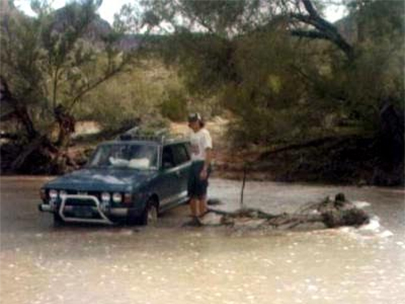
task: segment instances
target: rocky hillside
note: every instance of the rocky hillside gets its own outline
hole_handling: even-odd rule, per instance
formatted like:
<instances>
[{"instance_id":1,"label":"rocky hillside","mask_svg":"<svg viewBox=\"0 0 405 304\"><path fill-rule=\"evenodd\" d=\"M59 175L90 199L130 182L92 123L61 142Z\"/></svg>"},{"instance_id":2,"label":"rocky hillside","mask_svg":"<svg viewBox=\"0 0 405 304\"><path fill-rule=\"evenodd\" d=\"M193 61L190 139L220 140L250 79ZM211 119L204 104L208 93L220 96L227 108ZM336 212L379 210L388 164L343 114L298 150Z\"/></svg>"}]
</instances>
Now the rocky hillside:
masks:
<instances>
[{"instance_id":1,"label":"rocky hillside","mask_svg":"<svg viewBox=\"0 0 405 304\"><path fill-rule=\"evenodd\" d=\"M84 36L86 40L96 46L102 43L107 36L111 33L113 29L109 23L98 15L95 18L85 30ZM66 30L66 28L76 21L78 9L78 5L70 4L70 9L66 6L59 9L54 12L54 23L52 24L53 30L60 32ZM30 18L20 11L18 9L10 0L0 0L0 12L1 26L4 27L8 18ZM139 47L142 37L139 35L128 34L121 38L117 43L118 48L124 51Z\"/></svg>"}]
</instances>

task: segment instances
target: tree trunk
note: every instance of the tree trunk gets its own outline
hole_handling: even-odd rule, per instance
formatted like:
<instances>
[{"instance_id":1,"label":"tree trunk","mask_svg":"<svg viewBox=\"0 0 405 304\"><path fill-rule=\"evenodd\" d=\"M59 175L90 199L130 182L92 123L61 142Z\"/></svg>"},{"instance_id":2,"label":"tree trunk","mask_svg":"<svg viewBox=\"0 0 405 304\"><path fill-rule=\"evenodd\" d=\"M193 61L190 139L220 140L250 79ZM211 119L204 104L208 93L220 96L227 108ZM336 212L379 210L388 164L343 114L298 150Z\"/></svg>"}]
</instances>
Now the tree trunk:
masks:
<instances>
[{"instance_id":1,"label":"tree trunk","mask_svg":"<svg viewBox=\"0 0 405 304\"><path fill-rule=\"evenodd\" d=\"M56 145L64 150L66 150L68 147L70 143L71 134L75 132L75 120L73 116L71 114L67 113L66 109L61 105L59 105L55 108L54 112L54 116L56 121L57 121L59 128L59 132L58 139Z\"/></svg>"},{"instance_id":2,"label":"tree trunk","mask_svg":"<svg viewBox=\"0 0 405 304\"><path fill-rule=\"evenodd\" d=\"M12 116L16 118L24 127L26 131L28 139L32 140L36 138L39 134L35 128L26 106L17 100L13 95L9 89L7 82L4 77L0 76L0 102L8 105L14 111Z\"/></svg>"}]
</instances>

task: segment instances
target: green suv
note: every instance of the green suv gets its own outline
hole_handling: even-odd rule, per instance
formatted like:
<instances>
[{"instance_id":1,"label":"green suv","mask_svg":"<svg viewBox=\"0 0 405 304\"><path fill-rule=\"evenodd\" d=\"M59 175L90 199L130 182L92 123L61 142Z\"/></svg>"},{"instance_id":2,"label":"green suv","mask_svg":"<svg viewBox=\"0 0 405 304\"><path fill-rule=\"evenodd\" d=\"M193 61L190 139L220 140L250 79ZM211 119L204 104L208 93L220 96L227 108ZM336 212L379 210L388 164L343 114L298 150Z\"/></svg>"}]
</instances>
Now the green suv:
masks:
<instances>
[{"instance_id":1,"label":"green suv","mask_svg":"<svg viewBox=\"0 0 405 304\"><path fill-rule=\"evenodd\" d=\"M187 184L191 162L188 139L164 135L158 136L144 136L124 134L117 140L100 144L95 151L87 165L82 169L59 177L45 184L41 189L41 196L42 202L39 206L39 211L52 213L56 223L67 222L79 222L112 224L125 221L129 224L145 225L155 223L160 212L188 201L187 190Z\"/></svg>"}]
</instances>

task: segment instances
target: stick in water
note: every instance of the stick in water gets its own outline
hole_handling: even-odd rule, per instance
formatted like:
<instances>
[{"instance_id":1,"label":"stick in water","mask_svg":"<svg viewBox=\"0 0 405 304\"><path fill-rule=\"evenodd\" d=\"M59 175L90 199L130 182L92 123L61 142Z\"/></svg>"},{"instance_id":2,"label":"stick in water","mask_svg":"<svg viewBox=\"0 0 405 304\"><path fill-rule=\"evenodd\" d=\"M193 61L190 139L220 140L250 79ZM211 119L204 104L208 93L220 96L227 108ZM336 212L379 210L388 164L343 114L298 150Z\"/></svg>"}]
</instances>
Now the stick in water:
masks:
<instances>
[{"instance_id":1,"label":"stick in water","mask_svg":"<svg viewBox=\"0 0 405 304\"><path fill-rule=\"evenodd\" d=\"M242 210L244 207L244 191L246 179L247 166L245 164L244 168L243 179L241 193L241 195L240 206Z\"/></svg>"}]
</instances>

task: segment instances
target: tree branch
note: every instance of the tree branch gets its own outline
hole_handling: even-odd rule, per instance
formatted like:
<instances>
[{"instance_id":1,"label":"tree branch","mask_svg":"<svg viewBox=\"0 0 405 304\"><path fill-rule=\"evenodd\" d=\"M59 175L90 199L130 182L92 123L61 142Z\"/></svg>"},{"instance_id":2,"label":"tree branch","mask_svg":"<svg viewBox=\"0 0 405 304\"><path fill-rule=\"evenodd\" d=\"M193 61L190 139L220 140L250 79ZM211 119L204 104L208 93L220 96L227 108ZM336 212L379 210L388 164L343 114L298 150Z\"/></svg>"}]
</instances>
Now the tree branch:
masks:
<instances>
[{"instance_id":1,"label":"tree branch","mask_svg":"<svg viewBox=\"0 0 405 304\"><path fill-rule=\"evenodd\" d=\"M72 99L72 103L71 104L68 108L68 112L70 112L78 101L87 93L100 85L106 81L113 76L117 74L122 71L123 66L120 66L120 67L110 72L102 77L91 84L81 88L81 89L77 95Z\"/></svg>"},{"instance_id":2,"label":"tree branch","mask_svg":"<svg viewBox=\"0 0 405 304\"><path fill-rule=\"evenodd\" d=\"M298 36L313 39L323 39L328 40L335 44L338 48L344 52L346 56L349 61L353 61L354 57L354 52L353 48L343 37L338 31L336 27L332 24L320 16L314 7L310 0L301 0L308 14L294 13L289 15L291 19L296 20L302 23L313 26L318 31L292 30L291 32L294 36Z\"/></svg>"},{"instance_id":3,"label":"tree branch","mask_svg":"<svg viewBox=\"0 0 405 304\"><path fill-rule=\"evenodd\" d=\"M33 122L25 105L21 105L14 97L9 89L8 84L4 77L0 74L0 102L4 102L10 105L14 111L15 114L21 124L25 127L28 137L28 138L32 139L37 137L38 133L34 126Z\"/></svg>"},{"instance_id":4,"label":"tree branch","mask_svg":"<svg viewBox=\"0 0 405 304\"><path fill-rule=\"evenodd\" d=\"M110 66L111 62L108 63L108 68L104 76L103 76L89 85L83 86L79 89L79 93L74 97L73 96L72 101L70 105L67 109L68 113L72 110L75 105L85 94L94 89L112 77L119 73L123 71L124 67L133 59L135 55L131 54L119 64L119 66L112 70ZM139 45L138 49L140 49L146 41L147 38L146 38L149 34L152 28L148 28L139 43Z\"/></svg>"},{"instance_id":5,"label":"tree branch","mask_svg":"<svg viewBox=\"0 0 405 304\"><path fill-rule=\"evenodd\" d=\"M325 34L318 31L308 30L309 31L301 30L291 30L290 33L293 36L305 38L320 39L330 40L329 39L329 37Z\"/></svg>"},{"instance_id":6,"label":"tree branch","mask_svg":"<svg viewBox=\"0 0 405 304\"><path fill-rule=\"evenodd\" d=\"M309 0L302 0L303 3L306 10L309 14L315 18L320 18L319 14L318 13L315 9L311 1Z\"/></svg>"}]
</instances>

